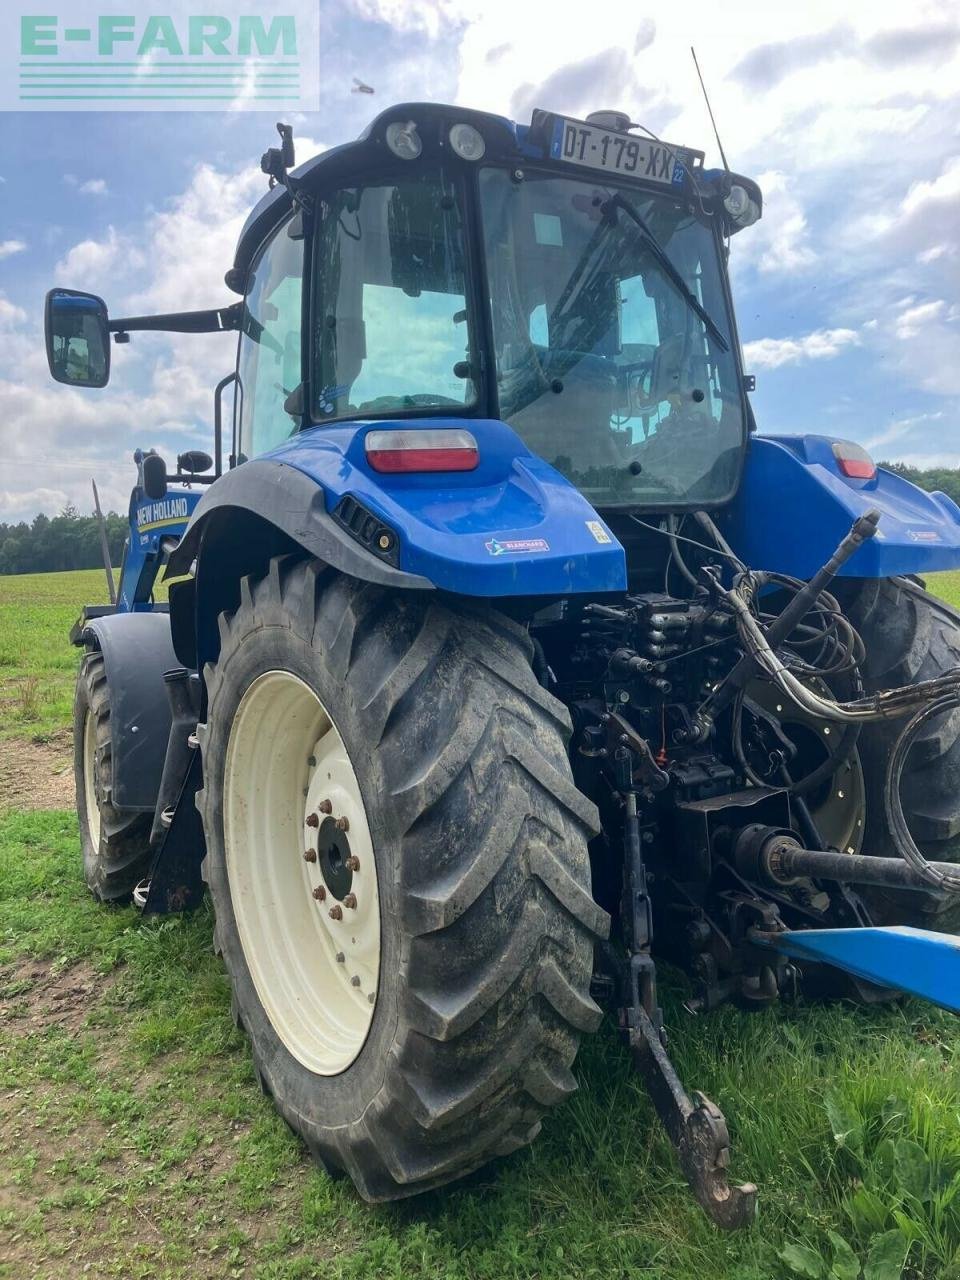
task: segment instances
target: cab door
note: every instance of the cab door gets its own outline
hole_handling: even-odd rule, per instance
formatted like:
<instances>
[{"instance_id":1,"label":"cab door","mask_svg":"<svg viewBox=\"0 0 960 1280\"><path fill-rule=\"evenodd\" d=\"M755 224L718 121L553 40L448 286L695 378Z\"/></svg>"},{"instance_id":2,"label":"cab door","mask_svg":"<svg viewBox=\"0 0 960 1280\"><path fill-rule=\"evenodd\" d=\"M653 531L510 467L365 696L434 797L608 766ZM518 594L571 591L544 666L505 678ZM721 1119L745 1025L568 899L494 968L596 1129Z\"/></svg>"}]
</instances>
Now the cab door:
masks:
<instances>
[{"instance_id":1,"label":"cab door","mask_svg":"<svg viewBox=\"0 0 960 1280\"><path fill-rule=\"evenodd\" d=\"M304 246L301 218L291 218L277 229L262 245L251 266L243 309L237 364L238 390L235 402L235 432L234 453L238 463L276 448L299 429L302 421L301 386L304 377L302 341Z\"/></svg>"}]
</instances>

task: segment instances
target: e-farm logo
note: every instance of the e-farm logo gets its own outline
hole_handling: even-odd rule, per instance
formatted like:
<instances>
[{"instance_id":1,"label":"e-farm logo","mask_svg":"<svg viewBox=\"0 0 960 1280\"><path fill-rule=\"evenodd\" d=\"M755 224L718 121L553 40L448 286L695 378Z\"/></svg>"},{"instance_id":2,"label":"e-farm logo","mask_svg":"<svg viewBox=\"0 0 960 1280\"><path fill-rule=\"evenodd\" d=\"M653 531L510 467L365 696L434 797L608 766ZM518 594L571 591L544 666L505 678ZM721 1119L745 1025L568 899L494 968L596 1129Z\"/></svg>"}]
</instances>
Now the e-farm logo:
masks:
<instances>
[{"instance_id":1,"label":"e-farm logo","mask_svg":"<svg viewBox=\"0 0 960 1280\"><path fill-rule=\"evenodd\" d=\"M0 104L6 110L316 110L318 106L318 5L315 0L263 0L258 4L242 0L217 0L193 6L181 0L168 0L162 9L152 0L63 0L61 13L30 0L20 5L4 3L0 25L1 49L16 51L16 72L0 77Z\"/></svg>"}]
</instances>

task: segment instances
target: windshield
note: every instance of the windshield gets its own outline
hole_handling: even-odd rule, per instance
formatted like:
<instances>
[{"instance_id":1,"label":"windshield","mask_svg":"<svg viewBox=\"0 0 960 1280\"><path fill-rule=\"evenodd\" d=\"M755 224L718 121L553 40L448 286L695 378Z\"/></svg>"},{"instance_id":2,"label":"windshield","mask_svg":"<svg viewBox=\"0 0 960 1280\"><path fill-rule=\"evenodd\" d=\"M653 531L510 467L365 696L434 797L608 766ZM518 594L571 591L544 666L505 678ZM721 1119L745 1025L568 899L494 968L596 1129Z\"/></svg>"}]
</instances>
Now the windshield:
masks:
<instances>
[{"instance_id":1,"label":"windshield","mask_svg":"<svg viewBox=\"0 0 960 1280\"><path fill-rule=\"evenodd\" d=\"M744 431L742 403L714 235L709 226L668 196L530 172L519 182L507 171L487 168L479 176L501 418L514 427L531 449L567 476L597 506L719 502L729 496L736 483Z\"/></svg>"}]
</instances>

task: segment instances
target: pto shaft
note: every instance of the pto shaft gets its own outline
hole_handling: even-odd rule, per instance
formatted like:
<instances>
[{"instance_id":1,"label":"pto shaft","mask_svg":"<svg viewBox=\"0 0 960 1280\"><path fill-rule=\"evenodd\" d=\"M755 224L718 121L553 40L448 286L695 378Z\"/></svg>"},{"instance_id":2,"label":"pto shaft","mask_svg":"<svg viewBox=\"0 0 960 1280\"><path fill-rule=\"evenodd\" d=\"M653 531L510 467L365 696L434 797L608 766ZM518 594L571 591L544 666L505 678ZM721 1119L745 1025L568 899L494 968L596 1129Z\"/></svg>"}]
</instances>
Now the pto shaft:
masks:
<instances>
[{"instance_id":1,"label":"pto shaft","mask_svg":"<svg viewBox=\"0 0 960 1280\"><path fill-rule=\"evenodd\" d=\"M898 858L878 857L805 849L793 836L774 829L750 826L744 829L736 843L735 858L738 869L747 876L781 888L804 878L822 879L865 885L929 892L935 892L930 883L921 878L908 863ZM955 875L958 869L954 864L929 863L933 870Z\"/></svg>"}]
</instances>

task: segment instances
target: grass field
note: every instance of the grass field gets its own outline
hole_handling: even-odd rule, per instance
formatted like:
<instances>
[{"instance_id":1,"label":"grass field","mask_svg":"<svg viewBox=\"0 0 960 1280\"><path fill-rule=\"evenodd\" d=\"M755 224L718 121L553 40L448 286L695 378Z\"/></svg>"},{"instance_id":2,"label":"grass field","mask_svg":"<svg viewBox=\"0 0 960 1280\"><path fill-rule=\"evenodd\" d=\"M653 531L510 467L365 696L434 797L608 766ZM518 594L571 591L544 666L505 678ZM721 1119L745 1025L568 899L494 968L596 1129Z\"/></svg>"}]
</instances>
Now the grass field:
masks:
<instances>
[{"instance_id":1,"label":"grass field","mask_svg":"<svg viewBox=\"0 0 960 1280\"><path fill-rule=\"evenodd\" d=\"M28 1277L385 1277L502 1280L514 1277L648 1277L652 1280L892 1280L899 1276L960 1280L960 1034L955 1018L914 1002L896 1008L797 1005L750 1015L731 1009L694 1019L681 1007L682 986L667 979L664 995L673 1055L687 1084L713 1096L728 1116L734 1140L734 1174L761 1184L761 1213L756 1227L732 1238L715 1232L693 1205L651 1109L610 1026L586 1045L577 1063L581 1091L547 1121L536 1144L452 1189L398 1206L372 1209L314 1168L255 1084L242 1038L231 1024L228 985L211 949L211 913L146 922L131 909L97 908L82 886L75 819L67 811L24 811L15 804L0 813L0 1278ZM75 659L64 638L81 602L103 598L103 577L98 573L0 579L0 752L24 754L40 744L65 744ZM960 602L960 573L930 584Z\"/></svg>"}]
</instances>

